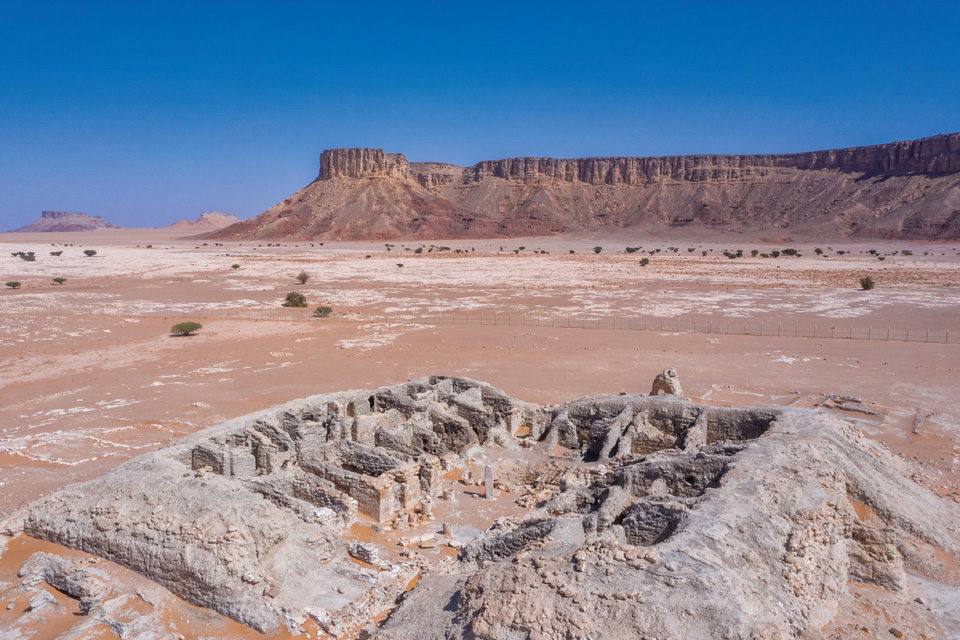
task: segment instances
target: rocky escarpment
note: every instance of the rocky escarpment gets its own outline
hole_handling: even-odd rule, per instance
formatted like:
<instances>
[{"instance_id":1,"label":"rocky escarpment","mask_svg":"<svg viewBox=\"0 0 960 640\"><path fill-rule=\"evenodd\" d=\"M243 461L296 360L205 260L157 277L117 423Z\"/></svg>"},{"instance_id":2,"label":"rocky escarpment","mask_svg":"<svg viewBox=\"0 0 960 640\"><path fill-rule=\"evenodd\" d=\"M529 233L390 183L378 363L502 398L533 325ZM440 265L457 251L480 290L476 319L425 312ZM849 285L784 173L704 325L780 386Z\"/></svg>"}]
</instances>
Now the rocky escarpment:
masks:
<instances>
[{"instance_id":1,"label":"rocky escarpment","mask_svg":"<svg viewBox=\"0 0 960 640\"><path fill-rule=\"evenodd\" d=\"M322 153L318 180L255 218L209 235L218 239L271 238L310 238L361 240L407 238L423 239L501 237L625 229L647 234L724 233L748 234L758 238L847 238L870 237L937 240L960 239L960 133L873 146L779 155L704 155L663 157L517 158L480 162L468 168L436 162L409 163L403 154L389 154L377 149L333 149Z\"/></svg>"},{"instance_id":2,"label":"rocky escarpment","mask_svg":"<svg viewBox=\"0 0 960 640\"><path fill-rule=\"evenodd\" d=\"M478 183L489 177L532 183L553 180L601 185L650 185L668 181L674 182L709 183L760 181L771 175L792 176L793 170L810 171L834 171L872 175L927 174L932 175L960 172L960 133L916 140L864 147L779 155L704 155L661 157L622 157L565 159L543 158L515 158L481 162L466 170L466 181Z\"/></svg>"},{"instance_id":3,"label":"rocky escarpment","mask_svg":"<svg viewBox=\"0 0 960 640\"><path fill-rule=\"evenodd\" d=\"M39 219L13 231L16 232L65 232L88 231L107 229L121 229L122 227L107 222L100 216L91 216L85 213L58 211L42 211Z\"/></svg>"},{"instance_id":4,"label":"rocky escarpment","mask_svg":"<svg viewBox=\"0 0 960 640\"><path fill-rule=\"evenodd\" d=\"M960 590L944 567L960 557L960 509L910 480L910 466L845 422L820 412L794 408L721 408L695 404L675 395L622 395L581 399L552 408L523 403L488 385L464 378L433 376L386 388L316 396L224 423L128 462L94 481L61 489L0 524L0 531L27 534L104 557L150 577L190 602L212 608L265 632L284 624L299 632L308 616L333 637L366 624L365 637L416 639L475 638L479 640L577 638L795 639L832 621L852 583L867 585L902 607L918 598L915 585L937 583L956 597ZM403 540L413 521L426 522L444 503L466 519L456 540L459 556L409 554L390 560L398 544L433 548L438 531ZM456 510L451 480L477 459L505 460L512 462L483 470L484 493L461 494L465 511ZM514 501L527 512L506 516L479 532L476 518L499 500ZM57 589L71 589L46 558L33 569ZM675 371L665 371L655 392L681 393ZM399 599L402 603L379 630L372 624ZM523 489L506 486L511 466ZM368 522L368 534L356 539L357 522Z\"/></svg>"},{"instance_id":5,"label":"rocky escarpment","mask_svg":"<svg viewBox=\"0 0 960 640\"><path fill-rule=\"evenodd\" d=\"M225 228L239 221L239 218L235 214L213 211L202 213L196 220L183 220L177 221L168 226L169 229L188 231L201 231Z\"/></svg>"}]
</instances>

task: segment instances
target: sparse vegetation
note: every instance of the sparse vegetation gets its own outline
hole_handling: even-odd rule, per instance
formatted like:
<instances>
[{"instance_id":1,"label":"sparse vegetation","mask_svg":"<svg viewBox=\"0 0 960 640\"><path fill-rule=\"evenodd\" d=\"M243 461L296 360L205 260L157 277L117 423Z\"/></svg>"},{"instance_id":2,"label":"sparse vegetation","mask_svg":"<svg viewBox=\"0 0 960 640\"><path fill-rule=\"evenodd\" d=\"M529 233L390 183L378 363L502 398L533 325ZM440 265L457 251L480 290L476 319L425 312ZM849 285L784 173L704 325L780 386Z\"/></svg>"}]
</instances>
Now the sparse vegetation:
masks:
<instances>
[{"instance_id":1,"label":"sparse vegetation","mask_svg":"<svg viewBox=\"0 0 960 640\"><path fill-rule=\"evenodd\" d=\"M305 271L301 271L296 277L297 281L302 285L305 285L308 280L312 277Z\"/></svg>"},{"instance_id":2,"label":"sparse vegetation","mask_svg":"<svg viewBox=\"0 0 960 640\"><path fill-rule=\"evenodd\" d=\"M910 250L907 250L905 249L900 251L901 255L906 256L912 256L913 254L914 253Z\"/></svg>"},{"instance_id":3,"label":"sparse vegetation","mask_svg":"<svg viewBox=\"0 0 960 640\"><path fill-rule=\"evenodd\" d=\"M61 250L59 251L54 251L50 252L50 255L53 256L58 256L62 255L63 251Z\"/></svg>"},{"instance_id":4,"label":"sparse vegetation","mask_svg":"<svg viewBox=\"0 0 960 640\"><path fill-rule=\"evenodd\" d=\"M640 266L644 267L648 265L650 262L649 258L643 257L640 261Z\"/></svg>"},{"instance_id":5,"label":"sparse vegetation","mask_svg":"<svg viewBox=\"0 0 960 640\"><path fill-rule=\"evenodd\" d=\"M780 256L781 252L778 250L774 250L770 252L770 255L774 258L776 258Z\"/></svg>"},{"instance_id":6,"label":"sparse vegetation","mask_svg":"<svg viewBox=\"0 0 960 640\"><path fill-rule=\"evenodd\" d=\"M92 257L96 255L97 251L95 250L89 249L82 252L88 257Z\"/></svg>"},{"instance_id":7,"label":"sparse vegetation","mask_svg":"<svg viewBox=\"0 0 960 640\"><path fill-rule=\"evenodd\" d=\"M800 255L798 250L793 248L787 248L782 251L782 254L788 256L798 256Z\"/></svg>"},{"instance_id":8,"label":"sparse vegetation","mask_svg":"<svg viewBox=\"0 0 960 640\"><path fill-rule=\"evenodd\" d=\"M53 282L59 285L63 285L66 281L66 278L62 277L55 277L57 278L53 278Z\"/></svg>"},{"instance_id":9,"label":"sparse vegetation","mask_svg":"<svg viewBox=\"0 0 960 640\"><path fill-rule=\"evenodd\" d=\"M286 296L282 306L287 307L307 307L307 301L304 294L297 292L289 292Z\"/></svg>"},{"instance_id":10,"label":"sparse vegetation","mask_svg":"<svg viewBox=\"0 0 960 640\"><path fill-rule=\"evenodd\" d=\"M234 263L236 264L231 265L231 269L235 270L240 269L240 264L238 264Z\"/></svg>"},{"instance_id":11,"label":"sparse vegetation","mask_svg":"<svg viewBox=\"0 0 960 640\"><path fill-rule=\"evenodd\" d=\"M600 254L602 251L602 247L600 246L595 246L593 249L594 253L596 254Z\"/></svg>"},{"instance_id":12,"label":"sparse vegetation","mask_svg":"<svg viewBox=\"0 0 960 640\"><path fill-rule=\"evenodd\" d=\"M18 289L21 287L21 283L18 281L10 281L5 283L7 287L8 287L12 289Z\"/></svg>"},{"instance_id":13,"label":"sparse vegetation","mask_svg":"<svg viewBox=\"0 0 960 640\"><path fill-rule=\"evenodd\" d=\"M759 253L759 250L753 249L755 250L751 250L751 256L753 257L757 257Z\"/></svg>"},{"instance_id":14,"label":"sparse vegetation","mask_svg":"<svg viewBox=\"0 0 960 640\"><path fill-rule=\"evenodd\" d=\"M329 316L333 312L332 308L328 306L320 306L315 309L313 314L315 318L316 317L324 318Z\"/></svg>"},{"instance_id":15,"label":"sparse vegetation","mask_svg":"<svg viewBox=\"0 0 960 640\"><path fill-rule=\"evenodd\" d=\"M203 326L199 323L187 321L175 324L171 330L172 333L184 336L188 336L193 334L200 330Z\"/></svg>"},{"instance_id":16,"label":"sparse vegetation","mask_svg":"<svg viewBox=\"0 0 960 640\"><path fill-rule=\"evenodd\" d=\"M571 249L569 250L569 254L575 254L575 250Z\"/></svg>"},{"instance_id":17,"label":"sparse vegetation","mask_svg":"<svg viewBox=\"0 0 960 640\"><path fill-rule=\"evenodd\" d=\"M859 283L863 291L867 291L871 290L875 287L875 283L873 279L868 276L860 278Z\"/></svg>"},{"instance_id":18,"label":"sparse vegetation","mask_svg":"<svg viewBox=\"0 0 960 640\"><path fill-rule=\"evenodd\" d=\"M403 263L397 263L397 267L400 268L402 268L404 266Z\"/></svg>"}]
</instances>

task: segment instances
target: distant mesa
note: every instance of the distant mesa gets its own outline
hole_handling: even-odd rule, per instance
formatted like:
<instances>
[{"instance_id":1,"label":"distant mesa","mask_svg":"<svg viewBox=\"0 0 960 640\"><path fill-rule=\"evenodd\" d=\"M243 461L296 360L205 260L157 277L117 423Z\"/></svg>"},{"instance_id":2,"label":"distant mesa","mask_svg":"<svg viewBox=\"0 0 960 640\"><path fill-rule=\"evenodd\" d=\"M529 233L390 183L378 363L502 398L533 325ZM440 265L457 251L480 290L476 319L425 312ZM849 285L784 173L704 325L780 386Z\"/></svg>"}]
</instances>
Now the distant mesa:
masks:
<instances>
[{"instance_id":1,"label":"distant mesa","mask_svg":"<svg viewBox=\"0 0 960 640\"><path fill-rule=\"evenodd\" d=\"M184 220L178 221L173 223L166 228L170 229L189 231L206 231L219 229L227 227L235 223L239 222L239 218L234 214L214 211L202 213L197 219L192 221Z\"/></svg>"},{"instance_id":2,"label":"distant mesa","mask_svg":"<svg viewBox=\"0 0 960 640\"><path fill-rule=\"evenodd\" d=\"M642 233L725 233L783 237L960 240L960 132L908 141L861 147L791 154L670 156L664 157L606 157L567 159L521 157L480 162L469 167L436 162L409 162L402 153L385 153L380 149L330 149L321 153L317 180L255 217L202 235L214 239L294 239L361 240L488 238L629 230Z\"/></svg>"},{"instance_id":3,"label":"distant mesa","mask_svg":"<svg viewBox=\"0 0 960 640\"><path fill-rule=\"evenodd\" d=\"M42 211L40 218L28 224L13 231L29 233L42 232L71 232L90 231L108 229L122 229L124 228L105 221L101 216L91 216L85 213L58 211Z\"/></svg>"}]
</instances>

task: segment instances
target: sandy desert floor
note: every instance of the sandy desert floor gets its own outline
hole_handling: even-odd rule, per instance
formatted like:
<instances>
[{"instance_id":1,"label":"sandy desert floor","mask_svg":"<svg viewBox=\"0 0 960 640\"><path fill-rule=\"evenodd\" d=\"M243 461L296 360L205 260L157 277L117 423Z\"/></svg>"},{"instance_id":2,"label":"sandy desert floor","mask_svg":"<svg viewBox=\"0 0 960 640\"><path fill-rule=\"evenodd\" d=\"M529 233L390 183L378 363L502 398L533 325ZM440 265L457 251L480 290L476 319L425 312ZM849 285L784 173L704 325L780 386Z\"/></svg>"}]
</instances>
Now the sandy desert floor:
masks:
<instances>
[{"instance_id":1,"label":"sandy desert floor","mask_svg":"<svg viewBox=\"0 0 960 640\"><path fill-rule=\"evenodd\" d=\"M916 479L951 500L960 498L960 246L876 242L825 246L767 245L738 241L683 243L617 238L533 238L505 240L383 244L231 243L224 245L176 239L155 230L72 234L0 234L3 281L20 281L21 288L0 290L0 517L61 486L96 476L127 459L222 420L302 396L355 388L372 388L427 374L463 375L488 382L523 400L548 404L619 391L646 392L655 373L676 366L688 397L711 404L826 406L916 464ZM165 595L171 628L187 637L259 635ZM643 318L664 331L480 324L480 314L536 318ZM17 602L11 610L0 609L0 638L56 637L60 621L27 619ZM841 335L850 328L870 331L873 340L723 334L721 328L745 324L788 333L798 326ZM6 578L40 542L16 539L0 557L0 602ZM304 293L311 306L331 305L335 316L321 320L279 305L289 290ZM170 325L183 320L201 321L203 329L193 337L171 337ZM715 332L678 332L669 328L677 320L715 328ZM438 324L420 317L457 314L468 324ZM750 257L794 246L802 257ZM879 620L923 613L888 611L868 614ZM873 291L860 291L858 280L869 274L878 284ZM832 395L861 399L845 411ZM884 340L907 328L916 341ZM35 263L10 255L18 251L35 251ZM739 249L747 256L728 260L721 251ZM304 286L294 280L302 269L312 276ZM862 612L852 596L849 611Z\"/></svg>"}]
</instances>

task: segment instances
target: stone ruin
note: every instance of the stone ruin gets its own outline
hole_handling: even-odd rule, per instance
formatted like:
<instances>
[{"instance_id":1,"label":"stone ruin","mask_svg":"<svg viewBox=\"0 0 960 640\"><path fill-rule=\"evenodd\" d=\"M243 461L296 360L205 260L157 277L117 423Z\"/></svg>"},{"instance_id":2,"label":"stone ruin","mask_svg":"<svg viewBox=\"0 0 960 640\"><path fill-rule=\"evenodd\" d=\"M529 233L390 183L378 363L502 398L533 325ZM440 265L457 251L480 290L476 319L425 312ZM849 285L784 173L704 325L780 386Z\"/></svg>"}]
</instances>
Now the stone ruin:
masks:
<instances>
[{"instance_id":1,"label":"stone ruin","mask_svg":"<svg viewBox=\"0 0 960 640\"><path fill-rule=\"evenodd\" d=\"M308 616L333 637L367 624L363 635L387 639L472 637L480 639L615 638L795 638L830 621L850 581L871 584L903 598L910 598L908 573L934 581L942 554L960 554L959 510L909 480L910 468L850 425L824 413L792 408L731 409L698 405L682 398L675 370L658 375L653 396L623 395L583 399L550 408L516 400L489 385L463 378L433 376L390 387L316 396L227 422L130 461L95 480L58 491L2 523L6 534L21 532L110 559L151 578L179 596L265 632L284 626L299 630ZM504 517L459 543L457 558L390 561L376 543L352 540L347 528L358 523L397 531L430 513L431 505L450 497L443 480L478 455L511 450L527 471L515 476L527 515ZM493 500L493 484L485 474L477 485ZM400 604L377 628L369 621Z\"/></svg>"}]
</instances>

